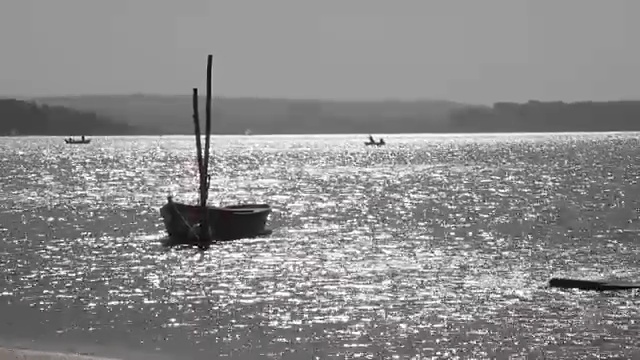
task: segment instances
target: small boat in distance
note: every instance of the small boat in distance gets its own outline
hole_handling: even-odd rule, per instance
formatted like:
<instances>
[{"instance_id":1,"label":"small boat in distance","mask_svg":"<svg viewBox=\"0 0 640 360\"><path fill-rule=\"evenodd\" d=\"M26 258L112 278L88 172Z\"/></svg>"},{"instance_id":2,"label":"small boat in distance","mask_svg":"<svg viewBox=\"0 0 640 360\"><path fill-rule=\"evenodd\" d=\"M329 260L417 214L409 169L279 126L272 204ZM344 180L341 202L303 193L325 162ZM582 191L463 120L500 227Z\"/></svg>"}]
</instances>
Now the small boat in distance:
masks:
<instances>
[{"instance_id":1,"label":"small boat in distance","mask_svg":"<svg viewBox=\"0 0 640 360\"><path fill-rule=\"evenodd\" d=\"M68 144L89 144L91 141L91 139L85 139L85 135L81 136L81 139L75 139L71 137L64 139L65 143Z\"/></svg>"},{"instance_id":2,"label":"small boat in distance","mask_svg":"<svg viewBox=\"0 0 640 360\"><path fill-rule=\"evenodd\" d=\"M381 139L377 142L375 140L370 134L369 137L369 141L364 143L366 147L367 146L383 146L386 144L383 138L379 138Z\"/></svg>"}]
</instances>

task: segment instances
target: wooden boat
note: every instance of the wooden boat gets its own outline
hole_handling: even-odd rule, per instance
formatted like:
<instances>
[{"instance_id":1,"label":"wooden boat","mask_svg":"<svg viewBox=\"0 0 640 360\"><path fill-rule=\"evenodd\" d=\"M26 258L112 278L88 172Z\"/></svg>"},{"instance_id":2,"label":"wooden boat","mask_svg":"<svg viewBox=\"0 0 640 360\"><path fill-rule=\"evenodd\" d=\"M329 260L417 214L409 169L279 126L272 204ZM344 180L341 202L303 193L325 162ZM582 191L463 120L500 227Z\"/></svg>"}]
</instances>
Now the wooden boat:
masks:
<instances>
[{"instance_id":1,"label":"wooden boat","mask_svg":"<svg viewBox=\"0 0 640 360\"><path fill-rule=\"evenodd\" d=\"M207 207L208 231L212 241L225 241L270 235L271 231L265 228L269 215L272 211L271 206L267 204L241 204L222 207ZM172 239L182 239L179 243L197 244L202 220L202 207L174 202L169 195L168 201L160 210L167 232Z\"/></svg>"},{"instance_id":2,"label":"wooden boat","mask_svg":"<svg viewBox=\"0 0 640 360\"><path fill-rule=\"evenodd\" d=\"M91 141L91 139L85 139L85 136L82 136L81 139L74 139L70 137L71 138L64 139L65 143L68 144L89 144Z\"/></svg>"},{"instance_id":3,"label":"wooden boat","mask_svg":"<svg viewBox=\"0 0 640 360\"><path fill-rule=\"evenodd\" d=\"M174 202L170 195L167 199L167 203L160 210L166 230L170 238L170 243L175 245L180 244L196 245L202 250L206 250L213 241L224 241L268 235L272 232L265 228L268 217L272 210L269 204L240 204L221 207L207 206L209 186L209 157L211 126L211 78L212 56L209 54L207 68L206 121L205 145L202 150L199 115L198 110L198 90L193 88L193 113L200 187L200 197L198 206Z\"/></svg>"}]
</instances>

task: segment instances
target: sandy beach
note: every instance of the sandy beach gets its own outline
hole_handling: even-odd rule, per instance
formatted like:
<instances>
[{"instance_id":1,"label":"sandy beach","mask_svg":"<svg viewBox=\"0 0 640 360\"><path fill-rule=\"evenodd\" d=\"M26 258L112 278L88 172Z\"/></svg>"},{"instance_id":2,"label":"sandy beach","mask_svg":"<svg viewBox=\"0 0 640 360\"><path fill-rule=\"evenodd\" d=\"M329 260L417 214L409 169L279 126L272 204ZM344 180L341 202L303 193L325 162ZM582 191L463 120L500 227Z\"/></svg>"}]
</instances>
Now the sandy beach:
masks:
<instances>
[{"instance_id":1,"label":"sandy beach","mask_svg":"<svg viewBox=\"0 0 640 360\"><path fill-rule=\"evenodd\" d=\"M2 348L0 346L0 360L116 360L118 359L75 354L70 354L39 351L22 349Z\"/></svg>"}]
</instances>

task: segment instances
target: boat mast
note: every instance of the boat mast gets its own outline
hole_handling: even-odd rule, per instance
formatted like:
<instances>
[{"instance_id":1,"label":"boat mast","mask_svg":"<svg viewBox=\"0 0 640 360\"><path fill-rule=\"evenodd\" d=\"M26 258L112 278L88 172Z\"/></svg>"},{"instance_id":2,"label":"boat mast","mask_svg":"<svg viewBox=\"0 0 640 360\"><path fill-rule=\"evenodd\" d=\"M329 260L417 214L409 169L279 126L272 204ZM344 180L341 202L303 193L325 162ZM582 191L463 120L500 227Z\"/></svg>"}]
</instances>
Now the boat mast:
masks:
<instances>
[{"instance_id":1,"label":"boat mast","mask_svg":"<svg viewBox=\"0 0 640 360\"><path fill-rule=\"evenodd\" d=\"M209 181L209 172L208 174L209 166L210 138L211 132L211 122L212 82L212 66L213 58L211 54L209 54L207 60L207 73L206 96L206 132L205 143L204 164L205 184L206 190L204 194L203 206L205 206L208 199Z\"/></svg>"},{"instance_id":2,"label":"boat mast","mask_svg":"<svg viewBox=\"0 0 640 360\"><path fill-rule=\"evenodd\" d=\"M203 191L205 187L203 182L204 176L203 170L204 170L202 154L201 135L199 115L198 98L198 89L193 87L193 116L195 132L196 147L197 153L197 160L198 164L200 200L200 205L203 206L204 202Z\"/></svg>"},{"instance_id":3,"label":"boat mast","mask_svg":"<svg viewBox=\"0 0 640 360\"><path fill-rule=\"evenodd\" d=\"M199 240L201 248L206 248L208 244L211 240L207 205L209 186L209 173L208 175L211 126L211 89L212 55L208 55L207 68L206 106L205 143L204 151L203 152L201 141L201 133L199 116L198 97L198 92L197 88L193 88L193 116L195 131L197 156L199 175L200 205L202 219L201 217Z\"/></svg>"}]
</instances>

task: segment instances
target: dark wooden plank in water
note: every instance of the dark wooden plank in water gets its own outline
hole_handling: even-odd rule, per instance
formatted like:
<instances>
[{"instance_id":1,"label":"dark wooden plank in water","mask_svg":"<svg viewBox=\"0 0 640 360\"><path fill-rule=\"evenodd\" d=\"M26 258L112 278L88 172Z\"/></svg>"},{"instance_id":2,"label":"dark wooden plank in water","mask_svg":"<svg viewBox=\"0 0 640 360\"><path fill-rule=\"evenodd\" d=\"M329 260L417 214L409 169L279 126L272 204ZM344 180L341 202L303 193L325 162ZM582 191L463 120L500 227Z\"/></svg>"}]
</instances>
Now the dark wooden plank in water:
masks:
<instances>
[{"instance_id":1,"label":"dark wooden plank in water","mask_svg":"<svg viewBox=\"0 0 640 360\"><path fill-rule=\"evenodd\" d=\"M585 290L605 291L606 290L619 290L640 289L640 283L619 282L615 281L595 280L561 279L563 278L552 278L549 282L549 287L568 288L573 288Z\"/></svg>"},{"instance_id":2,"label":"dark wooden plank in water","mask_svg":"<svg viewBox=\"0 0 640 360\"><path fill-rule=\"evenodd\" d=\"M604 287L608 290L621 290L636 289L640 288L640 283L615 282L606 282L601 285Z\"/></svg>"}]
</instances>

